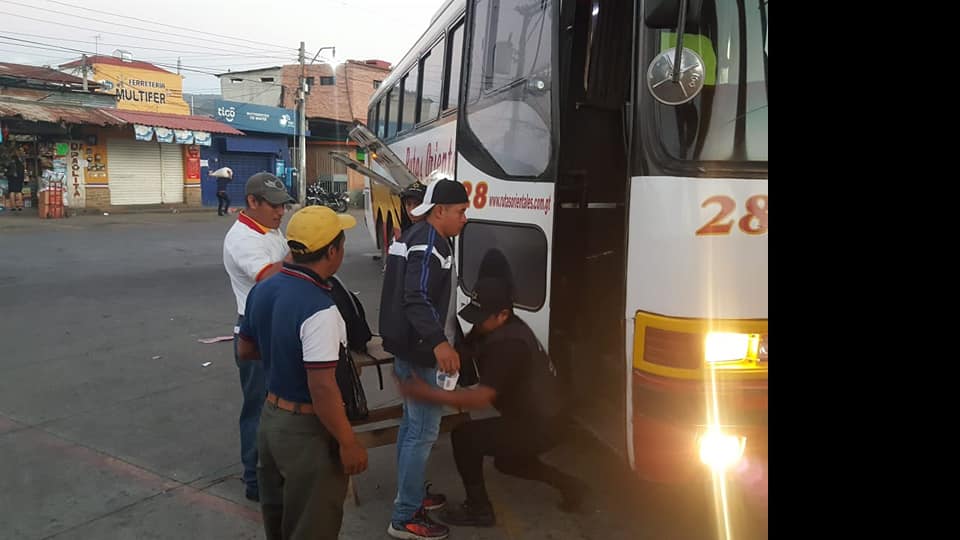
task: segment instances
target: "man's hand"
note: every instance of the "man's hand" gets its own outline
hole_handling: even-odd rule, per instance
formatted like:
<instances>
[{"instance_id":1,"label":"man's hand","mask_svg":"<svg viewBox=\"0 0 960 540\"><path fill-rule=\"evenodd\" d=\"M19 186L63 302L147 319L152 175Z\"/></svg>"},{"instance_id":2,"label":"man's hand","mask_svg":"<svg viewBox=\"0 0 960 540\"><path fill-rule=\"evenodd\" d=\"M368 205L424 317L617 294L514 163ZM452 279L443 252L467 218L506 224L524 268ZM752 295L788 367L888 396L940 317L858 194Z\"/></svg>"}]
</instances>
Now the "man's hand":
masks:
<instances>
[{"instance_id":1,"label":"man's hand","mask_svg":"<svg viewBox=\"0 0 960 540\"><path fill-rule=\"evenodd\" d=\"M446 341L444 341L434 348L434 352L437 362L439 370L451 375L458 372L460 368L460 359L459 355L453 347Z\"/></svg>"},{"instance_id":2,"label":"man's hand","mask_svg":"<svg viewBox=\"0 0 960 540\"><path fill-rule=\"evenodd\" d=\"M355 439L347 445L340 444L340 457L346 475L353 475L361 473L367 469L368 463L368 457L367 452Z\"/></svg>"}]
</instances>

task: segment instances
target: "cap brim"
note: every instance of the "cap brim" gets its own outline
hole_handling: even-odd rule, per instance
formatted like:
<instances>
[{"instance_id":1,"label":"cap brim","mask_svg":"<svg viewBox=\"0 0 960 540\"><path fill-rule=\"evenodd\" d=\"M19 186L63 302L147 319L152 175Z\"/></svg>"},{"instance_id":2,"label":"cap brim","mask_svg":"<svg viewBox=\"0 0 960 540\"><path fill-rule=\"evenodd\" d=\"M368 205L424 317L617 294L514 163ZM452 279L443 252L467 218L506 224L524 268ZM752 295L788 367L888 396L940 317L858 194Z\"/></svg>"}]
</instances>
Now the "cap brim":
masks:
<instances>
[{"instance_id":1,"label":"cap brim","mask_svg":"<svg viewBox=\"0 0 960 540\"><path fill-rule=\"evenodd\" d=\"M467 322L474 325L481 323L489 316L473 303L469 304L459 311L458 315Z\"/></svg>"},{"instance_id":2,"label":"cap brim","mask_svg":"<svg viewBox=\"0 0 960 540\"><path fill-rule=\"evenodd\" d=\"M436 204L432 203L423 203L415 207L411 212L411 214L418 217L424 215L432 209L432 207Z\"/></svg>"},{"instance_id":3,"label":"cap brim","mask_svg":"<svg viewBox=\"0 0 960 540\"><path fill-rule=\"evenodd\" d=\"M295 202L293 198L286 192L276 191L271 190L261 195L267 201L272 204L284 204L291 203Z\"/></svg>"},{"instance_id":4,"label":"cap brim","mask_svg":"<svg viewBox=\"0 0 960 540\"><path fill-rule=\"evenodd\" d=\"M357 223L356 219L352 216L348 214L337 214L338 217L343 230L349 229L355 227Z\"/></svg>"}]
</instances>

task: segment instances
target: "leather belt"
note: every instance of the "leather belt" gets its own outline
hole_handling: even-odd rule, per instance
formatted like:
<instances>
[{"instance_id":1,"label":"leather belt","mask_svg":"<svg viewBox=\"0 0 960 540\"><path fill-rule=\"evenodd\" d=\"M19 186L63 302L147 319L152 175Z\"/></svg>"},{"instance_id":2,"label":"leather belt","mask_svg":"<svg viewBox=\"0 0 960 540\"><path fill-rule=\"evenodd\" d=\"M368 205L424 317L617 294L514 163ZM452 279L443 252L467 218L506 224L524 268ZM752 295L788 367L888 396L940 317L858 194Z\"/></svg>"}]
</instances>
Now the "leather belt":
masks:
<instances>
[{"instance_id":1,"label":"leather belt","mask_svg":"<svg viewBox=\"0 0 960 540\"><path fill-rule=\"evenodd\" d=\"M294 414L313 415L314 411L312 404L287 401L270 392L267 396L266 401L285 411L293 412Z\"/></svg>"}]
</instances>

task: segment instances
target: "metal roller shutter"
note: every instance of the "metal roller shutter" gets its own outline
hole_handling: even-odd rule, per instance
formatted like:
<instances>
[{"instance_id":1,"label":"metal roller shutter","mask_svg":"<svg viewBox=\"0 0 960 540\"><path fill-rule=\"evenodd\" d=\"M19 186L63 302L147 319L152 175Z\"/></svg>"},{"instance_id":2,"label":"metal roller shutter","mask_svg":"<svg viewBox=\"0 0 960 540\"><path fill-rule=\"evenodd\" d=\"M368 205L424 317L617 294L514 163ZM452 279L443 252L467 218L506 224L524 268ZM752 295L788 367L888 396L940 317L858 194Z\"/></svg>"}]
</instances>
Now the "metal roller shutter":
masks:
<instances>
[{"instance_id":1,"label":"metal roller shutter","mask_svg":"<svg viewBox=\"0 0 960 540\"><path fill-rule=\"evenodd\" d=\"M162 184L161 161L159 144L126 140L108 139L107 148L108 173L111 201L112 205L158 204L162 202Z\"/></svg>"},{"instance_id":2,"label":"metal roller shutter","mask_svg":"<svg viewBox=\"0 0 960 540\"><path fill-rule=\"evenodd\" d=\"M273 164L273 156L266 154L256 154L224 153L221 157L220 166L226 166L232 168L234 175L233 180L227 185L227 193L231 200L231 207L245 207L245 189L246 183L250 176L263 171L271 172Z\"/></svg>"},{"instance_id":3,"label":"metal roller shutter","mask_svg":"<svg viewBox=\"0 0 960 540\"><path fill-rule=\"evenodd\" d=\"M183 153L181 145L159 143L162 166L162 203L182 203L184 195L184 184Z\"/></svg>"}]
</instances>

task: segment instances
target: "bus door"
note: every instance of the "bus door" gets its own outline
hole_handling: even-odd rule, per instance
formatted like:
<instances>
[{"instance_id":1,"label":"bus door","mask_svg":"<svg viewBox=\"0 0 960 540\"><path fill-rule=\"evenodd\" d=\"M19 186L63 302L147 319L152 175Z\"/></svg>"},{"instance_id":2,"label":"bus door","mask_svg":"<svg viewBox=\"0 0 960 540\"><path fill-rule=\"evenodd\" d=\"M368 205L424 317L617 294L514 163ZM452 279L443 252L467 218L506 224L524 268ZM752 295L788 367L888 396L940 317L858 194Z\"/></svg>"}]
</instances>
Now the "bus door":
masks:
<instances>
[{"instance_id":1,"label":"bus door","mask_svg":"<svg viewBox=\"0 0 960 540\"><path fill-rule=\"evenodd\" d=\"M556 45L558 0L478 0L468 3L464 70L461 79L456 178L464 184L470 196L469 221L458 239L459 305L466 305L479 277L500 277L512 283L515 293L515 312L529 324L543 344L549 348L551 265L554 219L557 140L554 122L556 106Z\"/></svg>"},{"instance_id":2,"label":"bus door","mask_svg":"<svg viewBox=\"0 0 960 540\"><path fill-rule=\"evenodd\" d=\"M627 169L627 143L631 65L632 3L614 0L583 0L564 3L561 11L560 32L559 108L559 145L551 315L551 352L558 366L566 366L578 420L599 439L626 458L626 361L624 357L624 305L627 230L626 205L629 176Z\"/></svg>"}]
</instances>

